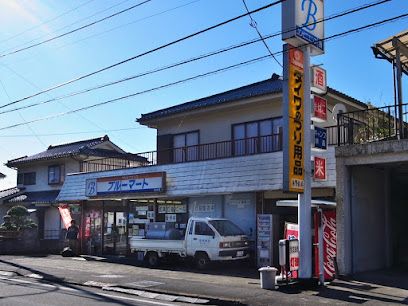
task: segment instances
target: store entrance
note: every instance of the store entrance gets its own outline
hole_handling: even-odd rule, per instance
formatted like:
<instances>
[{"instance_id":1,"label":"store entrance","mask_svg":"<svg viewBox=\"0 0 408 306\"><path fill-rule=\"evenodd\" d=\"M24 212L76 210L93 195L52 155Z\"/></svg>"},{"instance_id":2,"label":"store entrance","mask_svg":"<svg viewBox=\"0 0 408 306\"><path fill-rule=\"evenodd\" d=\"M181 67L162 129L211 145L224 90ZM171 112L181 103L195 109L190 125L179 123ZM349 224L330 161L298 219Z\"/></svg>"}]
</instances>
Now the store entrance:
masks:
<instances>
[{"instance_id":1,"label":"store entrance","mask_svg":"<svg viewBox=\"0 0 408 306\"><path fill-rule=\"evenodd\" d=\"M105 211L104 216L104 236L103 253L110 255L127 255L127 215L125 212L115 211Z\"/></svg>"}]
</instances>

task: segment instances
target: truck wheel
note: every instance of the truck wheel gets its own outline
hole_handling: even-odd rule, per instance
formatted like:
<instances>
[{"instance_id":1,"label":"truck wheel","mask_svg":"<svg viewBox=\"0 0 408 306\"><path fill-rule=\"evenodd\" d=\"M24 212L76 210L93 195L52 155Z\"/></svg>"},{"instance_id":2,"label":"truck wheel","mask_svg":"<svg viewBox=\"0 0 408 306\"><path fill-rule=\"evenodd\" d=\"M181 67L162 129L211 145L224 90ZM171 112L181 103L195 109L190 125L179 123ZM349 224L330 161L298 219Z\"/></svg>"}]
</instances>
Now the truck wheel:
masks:
<instances>
[{"instance_id":1,"label":"truck wheel","mask_svg":"<svg viewBox=\"0 0 408 306\"><path fill-rule=\"evenodd\" d=\"M158 266L159 264L159 257L157 253L158 252L156 252L150 251L152 252L148 252L145 257L145 261L148 266L153 268Z\"/></svg>"},{"instance_id":2,"label":"truck wheel","mask_svg":"<svg viewBox=\"0 0 408 306\"><path fill-rule=\"evenodd\" d=\"M205 252L200 252L195 255L195 259L196 267L201 270L202 270L206 269L209 265L210 264L210 260Z\"/></svg>"}]
</instances>

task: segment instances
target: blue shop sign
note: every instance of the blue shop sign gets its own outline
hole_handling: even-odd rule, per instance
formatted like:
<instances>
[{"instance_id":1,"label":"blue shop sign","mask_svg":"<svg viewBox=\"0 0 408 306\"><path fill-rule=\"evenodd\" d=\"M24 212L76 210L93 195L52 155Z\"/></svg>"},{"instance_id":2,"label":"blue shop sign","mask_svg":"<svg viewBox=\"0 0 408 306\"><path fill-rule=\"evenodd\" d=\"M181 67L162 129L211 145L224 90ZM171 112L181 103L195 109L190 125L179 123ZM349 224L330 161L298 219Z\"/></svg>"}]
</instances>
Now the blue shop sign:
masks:
<instances>
[{"instance_id":1,"label":"blue shop sign","mask_svg":"<svg viewBox=\"0 0 408 306\"><path fill-rule=\"evenodd\" d=\"M315 138L315 142L314 147L318 149L326 150L327 148L327 131L325 128L315 127L315 134L314 132Z\"/></svg>"}]
</instances>

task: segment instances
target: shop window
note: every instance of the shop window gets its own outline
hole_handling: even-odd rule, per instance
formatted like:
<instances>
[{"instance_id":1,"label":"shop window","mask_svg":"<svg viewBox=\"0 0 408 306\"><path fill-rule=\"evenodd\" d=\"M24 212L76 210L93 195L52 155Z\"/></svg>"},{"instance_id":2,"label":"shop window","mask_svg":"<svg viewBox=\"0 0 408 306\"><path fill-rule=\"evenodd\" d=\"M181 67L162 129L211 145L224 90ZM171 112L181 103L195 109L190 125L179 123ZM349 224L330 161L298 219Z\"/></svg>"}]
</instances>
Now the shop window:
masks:
<instances>
[{"instance_id":1,"label":"shop window","mask_svg":"<svg viewBox=\"0 0 408 306\"><path fill-rule=\"evenodd\" d=\"M174 162L181 162L198 160L198 154L199 134L198 130L197 131L179 134L173 136L173 158Z\"/></svg>"},{"instance_id":2,"label":"shop window","mask_svg":"<svg viewBox=\"0 0 408 306\"><path fill-rule=\"evenodd\" d=\"M195 222L195 235L212 236L214 236L215 235L213 230L204 222Z\"/></svg>"},{"instance_id":3,"label":"shop window","mask_svg":"<svg viewBox=\"0 0 408 306\"><path fill-rule=\"evenodd\" d=\"M29 172L27 173L19 173L17 177L17 184L20 185L35 185L36 183L36 173L34 172Z\"/></svg>"},{"instance_id":4,"label":"shop window","mask_svg":"<svg viewBox=\"0 0 408 306\"><path fill-rule=\"evenodd\" d=\"M48 167L48 184L50 185L59 184L63 183L65 175L65 169L64 165L53 165Z\"/></svg>"}]
</instances>

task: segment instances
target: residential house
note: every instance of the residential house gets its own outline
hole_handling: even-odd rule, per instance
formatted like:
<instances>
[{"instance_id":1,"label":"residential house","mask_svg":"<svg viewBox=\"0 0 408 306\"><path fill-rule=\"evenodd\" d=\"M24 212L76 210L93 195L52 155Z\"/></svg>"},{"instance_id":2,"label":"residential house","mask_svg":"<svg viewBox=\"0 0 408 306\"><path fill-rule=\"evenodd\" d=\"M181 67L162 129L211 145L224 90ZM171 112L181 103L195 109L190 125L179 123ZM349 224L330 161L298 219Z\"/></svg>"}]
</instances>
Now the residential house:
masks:
<instances>
[{"instance_id":1,"label":"residential house","mask_svg":"<svg viewBox=\"0 0 408 306\"><path fill-rule=\"evenodd\" d=\"M279 199L296 199L297 195L283 193L282 138L283 123L282 116L282 80L276 75L269 79L200 99L142 115L136 120L141 124L157 130L157 150L143 155L149 161L148 166L126 169L68 175L58 197L59 201L67 203L83 203L86 222L91 225L95 216L101 217L96 222L103 224L100 236L108 239L97 242L102 253L124 254L127 250L126 237L145 235L146 222L163 221L173 222L176 228L185 231L188 217L193 216L223 217L231 219L243 229L253 243L253 250L265 247L257 240L257 214L272 214L274 227L273 239L273 252L277 251L278 239L282 238L284 221L296 221L297 211L294 207L284 208L275 205ZM321 154L327 158L328 177L326 181L313 182L312 197L316 199L335 200L336 175L333 145L338 142L335 121L329 113L329 120L324 124L329 130L329 149ZM326 95L330 112L336 104L342 104L344 109L348 111L366 109L365 104L330 87ZM113 186L130 183L129 178L138 179L153 185L153 190L143 186L131 188L108 188L107 183ZM119 227L124 238L115 244L109 238L113 229ZM277 256L270 256L275 258L270 263L276 263ZM127 219L127 223L123 224L123 218ZM88 231L89 238L94 233ZM267 251L272 252L272 245Z\"/></svg>"},{"instance_id":2,"label":"residential house","mask_svg":"<svg viewBox=\"0 0 408 306\"><path fill-rule=\"evenodd\" d=\"M5 165L17 171L17 186L0 192L0 213L3 217L8 209L15 205L23 205L29 208L32 217L38 224L40 239L59 239L63 227L56 199L65 180L66 174L92 170L102 170L138 166L144 163L145 159L133 154L127 153L110 141L107 135L102 137L58 145L50 145L45 151L29 156L25 156L8 161ZM89 169L85 162L98 161L98 168ZM79 218L80 212L79 205L72 216Z\"/></svg>"}]
</instances>

